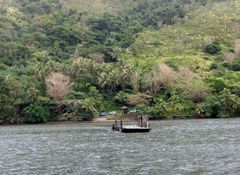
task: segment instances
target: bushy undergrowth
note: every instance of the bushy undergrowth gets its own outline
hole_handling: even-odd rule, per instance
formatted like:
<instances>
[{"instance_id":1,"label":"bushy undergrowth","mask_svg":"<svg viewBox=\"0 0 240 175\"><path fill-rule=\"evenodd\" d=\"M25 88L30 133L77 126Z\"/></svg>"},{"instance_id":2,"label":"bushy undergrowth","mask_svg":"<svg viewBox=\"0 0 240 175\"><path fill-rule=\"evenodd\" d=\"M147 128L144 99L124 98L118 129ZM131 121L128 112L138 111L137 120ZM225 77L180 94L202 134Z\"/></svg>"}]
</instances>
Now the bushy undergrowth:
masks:
<instances>
[{"instance_id":1,"label":"bushy undergrowth","mask_svg":"<svg viewBox=\"0 0 240 175\"><path fill-rule=\"evenodd\" d=\"M50 115L48 108L41 105L42 104L36 103L34 103L30 105L23 110L24 116L24 122L27 123L44 123L49 119Z\"/></svg>"}]
</instances>

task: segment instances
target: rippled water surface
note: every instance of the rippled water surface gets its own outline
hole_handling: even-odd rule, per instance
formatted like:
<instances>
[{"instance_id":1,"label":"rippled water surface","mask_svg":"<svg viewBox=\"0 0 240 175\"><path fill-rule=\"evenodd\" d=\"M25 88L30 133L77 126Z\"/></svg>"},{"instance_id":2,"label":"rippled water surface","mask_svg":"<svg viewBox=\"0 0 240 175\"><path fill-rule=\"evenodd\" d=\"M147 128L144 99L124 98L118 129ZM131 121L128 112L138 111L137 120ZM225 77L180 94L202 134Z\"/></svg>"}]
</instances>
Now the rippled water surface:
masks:
<instances>
[{"instance_id":1,"label":"rippled water surface","mask_svg":"<svg viewBox=\"0 0 240 175\"><path fill-rule=\"evenodd\" d=\"M97 124L82 123L80 124L73 124L12 126L4 126L0 127L0 174L81 174L85 175L110 174L127 174L131 175L138 174L161 174L165 175L182 174L196 175L207 174L240 174L240 119L227 119L223 120L192 120L170 121L151 121L152 131L148 133L125 134L111 131L111 123Z\"/></svg>"}]
</instances>

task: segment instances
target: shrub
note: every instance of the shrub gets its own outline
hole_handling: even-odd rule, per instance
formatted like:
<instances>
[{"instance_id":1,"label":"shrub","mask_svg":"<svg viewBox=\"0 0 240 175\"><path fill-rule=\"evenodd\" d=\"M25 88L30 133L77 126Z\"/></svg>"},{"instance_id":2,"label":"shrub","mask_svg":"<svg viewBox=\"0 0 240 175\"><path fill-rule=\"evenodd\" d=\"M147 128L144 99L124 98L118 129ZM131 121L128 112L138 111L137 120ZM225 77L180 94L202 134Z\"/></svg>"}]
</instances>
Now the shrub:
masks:
<instances>
[{"instance_id":1,"label":"shrub","mask_svg":"<svg viewBox=\"0 0 240 175\"><path fill-rule=\"evenodd\" d=\"M122 106L123 105L127 105L128 101L129 94L126 93L122 91L119 92L119 94L118 92L114 98L114 101L117 103Z\"/></svg>"},{"instance_id":2,"label":"shrub","mask_svg":"<svg viewBox=\"0 0 240 175\"><path fill-rule=\"evenodd\" d=\"M157 69L159 76L160 80L164 87L168 89L168 88L172 88L174 86L175 82L176 73L175 72L172 68L167 65L163 63L159 63L157 66L158 70Z\"/></svg>"},{"instance_id":3,"label":"shrub","mask_svg":"<svg viewBox=\"0 0 240 175\"><path fill-rule=\"evenodd\" d=\"M186 118L187 117L192 116L194 107L194 103L186 96L183 94L181 94L177 91L171 93L169 98L167 99L163 97L154 97L153 102L154 100L154 104L151 105L146 108L145 112L151 116L151 119L160 119L167 118L182 117Z\"/></svg>"},{"instance_id":4,"label":"shrub","mask_svg":"<svg viewBox=\"0 0 240 175\"><path fill-rule=\"evenodd\" d=\"M210 70L214 70L218 68L218 65L216 63L212 63L210 66Z\"/></svg>"},{"instance_id":5,"label":"shrub","mask_svg":"<svg viewBox=\"0 0 240 175\"><path fill-rule=\"evenodd\" d=\"M166 101L162 98L158 97L154 97L153 100L154 104L150 105L152 106L147 106L144 110L145 113L150 115L150 119L165 119L167 118L166 111L166 106L168 105Z\"/></svg>"},{"instance_id":6,"label":"shrub","mask_svg":"<svg viewBox=\"0 0 240 175\"><path fill-rule=\"evenodd\" d=\"M208 96L206 100L203 104L202 106L202 110L201 110L203 113L204 117L209 118L223 118L228 117L228 115L224 108L224 107L221 102L219 98L216 96Z\"/></svg>"},{"instance_id":7,"label":"shrub","mask_svg":"<svg viewBox=\"0 0 240 175\"><path fill-rule=\"evenodd\" d=\"M128 99L128 103L131 105L138 107L143 107L148 105L149 103L149 99L152 97L144 93L136 93L138 94L129 95Z\"/></svg>"},{"instance_id":8,"label":"shrub","mask_svg":"<svg viewBox=\"0 0 240 175\"><path fill-rule=\"evenodd\" d=\"M233 63L235 56L235 54L230 52L229 53L225 53L224 55L224 59L226 63L231 65Z\"/></svg>"},{"instance_id":9,"label":"shrub","mask_svg":"<svg viewBox=\"0 0 240 175\"><path fill-rule=\"evenodd\" d=\"M204 50L204 52L205 52L209 54L214 55L220 52L221 51L221 47L217 44L216 43L212 43L212 44L207 45Z\"/></svg>"},{"instance_id":10,"label":"shrub","mask_svg":"<svg viewBox=\"0 0 240 175\"><path fill-rule=\"evenodd\" d=\"M136 72L132 73L132 75L130 77L130 81L133 88L134 92L138 92L140 88L140 74L137 72Z\"/></svg>"},{"instance_id":11,"label":"shrub","mask_svg":"<svg viewBox=\"0 0 240 175\"><path fill-rule=\"evenodd\" d=\"M89 101L91 100L95 100L92 98L90 99L88 98L84 100L70 100L62 101L61 104L62 107L65 107L65 111L62 111L62 113L60 119L62 121L72 120L83 121L83 120L88 121L92 120L94 118L94 114L98 113L97 112L94 105L95 105L93 101Z\"/></svg>"},{"instance_id":12,"label":"shrub","mask_svg":"<svg viewBox=\"0 0 240 175\"><path fill-rule=\"evenodd\" d=\"M186 67L183 67L179 69L178 73L178 77L180 80L181 81L185 82L194 78L194 74L190 69Z\"/></svg>"},{"instance_id":13,"label":"shrub","mask_svg":"<svg viewBox=\"0 0 240 175\"><path fill-rule=\"evenodd\" d=\"M223 90L227 85L224 80L223 78L217 78L214 77L206 79L207 84L213 89L213 91L217 92L217 93Z\"/></svg>"},{"instance_id":14,"label":"shrub","mask_svg":"<svg viewBox=\"0 0 240 175\"><path fill-rule=\"evenodd\" d=\"M225 62L221 65L226 68L231 68L231 64L230 66L229 64Z\"/></svg>"},{"instance_id":15,"label":"shrub","mask_svg":"<svg viewBox=\"0 0 240 175\"><path fill-rule=\"evenodd\" d=\"M164 63L160 63L156 65L154 70L145 75L146 86L149 90L151 95L156 95L160 90L163 86L166 89L171 89L174 85L175 84L176 72L170 67L166 64Z\"/></svg>"},{"instance_id":16,"label":"shrub","mask_svg":"<svg viewBox=\"0 0 240 175\"><path fill-rule=\"evenodd\" d=\"M236 113L240 110L240 99L238 95L232 93L230 89L228 89L224 88L220 93L219 96L221 100L222 105L224 106L225 110L231 114Z\"/></svg>"},{"instance_id":17,"label":"shrub","mask_svg":"<svg viewBox=\"0 0 240 175\"><path fill-rule=\"evenodd\" d=\"M240 57L240 40L236 41L236 42L234 51L237 57Z\"/></svg>"},{"instance_id":18,"label":"shrub","mask_svg":"<svg viewBox=\"0 0 240 175\"><path fill-rule=\"evenodd\" d=\"M240 71L240 64L238 63L234 63L233 65L232 63L231 69L234 71Z\"/></svg>"},{"instance_id":19,"label":"shrub","mask_svg":"<svg viewBox=\"0 0 240 175\"><path fill-rule=\"evenodd\" d=\"M46 79L46 83L48 94L52 97L57 101L59 101L63 100L63 99L69 91L71 86L70 78L62 73L51 72Z\"/></svg>"},{"instance_id":20,"label":"shrub","mask_svg":"<svg viewBox=\"0 0 240 175\"><path fill-rule=\"evenodd\" d=\"M160 106L154 105L156 106L147 107L145 111L144 111L145 113L150 115L150 119L154 120L155 119L166 119L166 116L164 116L164 112L162 111L162 107Z\"/></svg>"},{"instance_id":21,"label":"shrub","mask_svg":"<svg viewBox=\"0 0 240 175\"><path fill-rule=\"evenodd\" d=\"M47 120L50 116L50 114L48 108L45 107L38 103L34 103L24 109L23 111L24 115L24 122L27 123L43 123L47 121Z\"/></svg>"},{"instance_id":22,"label":"shrub","mask_svg":"<svg viewBox=\"0 0 240 175\"><path fill-rule=\"evenodd\" d=\"M192 72L187 68L184 68L180 69L178 74L179 82L179 86L188 97L195 103L203 101L204 97L207 95L210 90L211 89L207 87L203 81L201 77L199 77Z\"/></svg>"}]
</instances>

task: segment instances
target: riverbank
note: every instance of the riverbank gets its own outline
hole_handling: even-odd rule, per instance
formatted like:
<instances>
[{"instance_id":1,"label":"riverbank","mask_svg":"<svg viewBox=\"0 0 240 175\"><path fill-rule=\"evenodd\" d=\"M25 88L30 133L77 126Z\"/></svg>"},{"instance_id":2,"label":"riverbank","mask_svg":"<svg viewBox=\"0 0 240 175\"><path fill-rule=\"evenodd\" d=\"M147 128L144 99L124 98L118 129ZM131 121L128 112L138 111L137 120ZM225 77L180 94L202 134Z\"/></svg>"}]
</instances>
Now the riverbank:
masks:
<instances>
[{"instance_id":1,"label":"riverbank","mask_svg":"<svg viewBox=\"0 0 240 175\"><path fill-rule=\"evenodd\" d=\"M64 121L53 121L42 123L31 124L23 123L17 123L19 124L14 123L4 120L0 120L0 126L17 125L43 125L47 124L45 125L51 124L49 125L67 124L75 124L77 123L82 124L87 123L85 124L94 123L112 123L116 120L122 120L126 122L136 121L133 119L135 118L131 118L123 117L124 118L119 117L113 118L114 117L109 118L97 117L90 121L80 121L76 120ZM225 119L226 120L231 119L240 118L240 117L236 116L232 117L222 118L208 118L190 117L182 117L176 118L178 117L169 118L151 119L150 121L154 123L154 122L163 121L176 121L181 120L179 121L186 120L186 121L193 120L221 120Z\"/></svg>"}]
</instances>

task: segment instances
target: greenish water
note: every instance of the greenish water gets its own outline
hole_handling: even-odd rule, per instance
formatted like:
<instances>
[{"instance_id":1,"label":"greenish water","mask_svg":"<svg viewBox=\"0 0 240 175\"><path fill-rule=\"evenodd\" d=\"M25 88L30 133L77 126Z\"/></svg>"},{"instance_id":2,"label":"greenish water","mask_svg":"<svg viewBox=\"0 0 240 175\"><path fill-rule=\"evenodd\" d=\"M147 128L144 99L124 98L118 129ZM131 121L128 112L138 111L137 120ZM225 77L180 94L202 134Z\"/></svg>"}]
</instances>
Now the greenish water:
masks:
<instances>
[{"instance_id":1,"label":"greenish water","mask_svg":"<svg viewBox=\"0 0 240 175\"><path fill-rule=\"evenodd\" d=\"M125 134L111 131L111 123L96 124L92 123L72 124L44 125L4 126L0 127L0 174L65 174L81 174L85 175L106 174L127 174L131 175L136 174L161 174L165 175L184 174L194 175L207 174L240 174L240 119L227 119L223 120L190 120L168 121L151 121L152 131L149 133Z\"/></svg>"}]
</instances>

